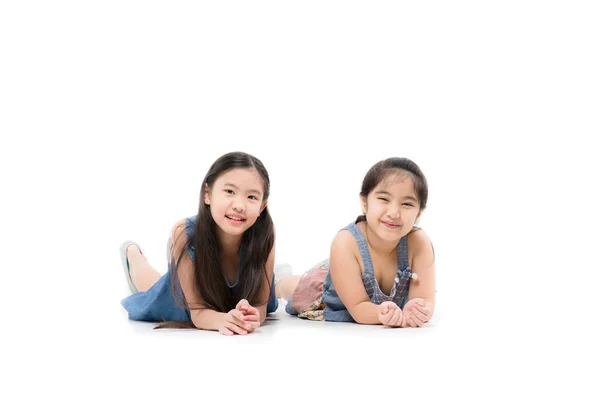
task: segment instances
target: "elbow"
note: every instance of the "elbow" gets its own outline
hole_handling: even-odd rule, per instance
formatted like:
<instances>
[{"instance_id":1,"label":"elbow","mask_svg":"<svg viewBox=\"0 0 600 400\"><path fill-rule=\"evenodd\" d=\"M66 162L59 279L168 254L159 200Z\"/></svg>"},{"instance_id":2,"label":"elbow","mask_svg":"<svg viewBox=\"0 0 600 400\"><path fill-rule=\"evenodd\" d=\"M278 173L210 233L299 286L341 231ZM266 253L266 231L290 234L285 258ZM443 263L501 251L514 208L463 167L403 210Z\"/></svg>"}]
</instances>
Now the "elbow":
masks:
<instances>
[{"instance_id":1,"label":"elbow","mask_svg":"<svg viewBox=\"0 0 600 400\"><path fill-rule=\"evenodd\" d=\"M191 323L196 329L205 330L212 330L211 325L214 325L214 321L211 321L214 317L210 315L212 310L208 309L200 309L198 310L192 310L190 317Z\"/></svg>"},{"instance_id":2,"label":"elbow","mask_svg":"<svg viewBox=\"0 0 600 400\"><path fill-rule=\"evenodd\" d=\"M358 304L347 308L348 311L354 321L359 324L370 325L376 324L378 320L378 318L374 318L371 314L373 310L368 306L367 307L363 306L363 302ZM366 301L369 305L374 306L370 301Z\"/></svg>"},{"instance_id":3,"label":"elbow","mask_svg":"<svg viewBox=\"0 0 600 400\"><path fill-rule=\"evenodd\" d=\"M193 328L199 329L203 329L201 320L197 317L193 316L191 318L191 324L195 327Z\"/></svg>"}]
</instances>

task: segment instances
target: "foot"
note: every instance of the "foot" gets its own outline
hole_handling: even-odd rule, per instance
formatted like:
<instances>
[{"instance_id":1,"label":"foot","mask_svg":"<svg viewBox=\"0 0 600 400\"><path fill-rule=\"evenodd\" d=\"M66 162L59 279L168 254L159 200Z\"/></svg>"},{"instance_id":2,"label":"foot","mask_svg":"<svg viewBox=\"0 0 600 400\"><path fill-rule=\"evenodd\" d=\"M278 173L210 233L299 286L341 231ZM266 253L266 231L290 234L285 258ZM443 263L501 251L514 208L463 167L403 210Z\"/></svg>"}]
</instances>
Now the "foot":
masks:
<instances>
[{"instance_id":1,"label":"foot","mask_svg":"<svg viewBox=\"0 0 600 400\"><path fill-rule=\"evenodd\" d=\"M137 245L133 244L132 244L127 247L126 252L127 259L129 259L138 255L143 255L141 252L141 251Z\"/></svg>"},{"instance_id":2,"label":"foot","mask_svg":"<svg viewBox=\"0 0 600 400\"><path fill-rule=\"evenodd\" d=\"M127 265L130 277L131 277L132 281L136 281L135 280L134 276L136 272L134 268L131 268L132 262L131 264L130 260L134 260L139 257L142 257L145 261L145 257L138 246L135 244L131 244L131 245L127 247L126 251Z\"/></svg>"},{"instance_id":3,"label":"foot","mask_svg":"<svg viewBox=\"0 0 600 400\"><path fill-rule=\"evenodd\" d=\"M276 284L283 278L287 276L291 276L292 274L292 268L290 264L285 263L283 264L276 264L274 267L274 276L275 284Z\"/></svg>"},{"instance_id":4,"label":"foot","mask_svg":"<svg viewBox=\"0 0 600 400\"><path fill-rule=\"evenodd\" d=\"M133 257L134 260L137 257L143 256L139 247L135 242L129 240L122 243L119 250L122 264L126 277L129 287L132 293L138 292L136 286L133 282L131 269L129 260Z\"/></svg>"}]
</instances>

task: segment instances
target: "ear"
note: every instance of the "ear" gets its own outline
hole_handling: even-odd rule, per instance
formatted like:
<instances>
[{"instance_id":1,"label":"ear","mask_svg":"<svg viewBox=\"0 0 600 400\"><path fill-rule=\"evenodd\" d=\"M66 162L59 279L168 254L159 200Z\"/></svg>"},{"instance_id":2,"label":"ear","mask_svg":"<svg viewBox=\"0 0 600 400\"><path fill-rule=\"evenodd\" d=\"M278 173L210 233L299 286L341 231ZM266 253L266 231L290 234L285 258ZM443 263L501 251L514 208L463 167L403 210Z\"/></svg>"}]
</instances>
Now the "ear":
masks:
<instances>
[{"instance_id":1,"label":"ear","mask_svg":"<svg viewBox=\"0 0 600 400\"><path fill-rule=\"evenodd\" d=\"M366 195L365 197L362 193L360 194L359 194L361 205L362 212L366 215L367 211L367 200Z\"/></svg>"},{"instance_id":2,"label":"ear","mask_svg":"<svg viewBox=\"0 0 600 400\"><path fill-rule=\"evenodd\" d=\"M210 205L210 189L206 183L205 186L204 202L206 205Z\"/></svg>"},{"instance_id":3,"label":"ear","mask_svg":"<svg viewBox=\"0 0 600 400\"><path fill-rule=\"evenodd\" d=\"M265 200L262 205L260 209L259 214L260 215L267 206L268 205L268 201L266 200Z\"/></svg>"}]
</instances>

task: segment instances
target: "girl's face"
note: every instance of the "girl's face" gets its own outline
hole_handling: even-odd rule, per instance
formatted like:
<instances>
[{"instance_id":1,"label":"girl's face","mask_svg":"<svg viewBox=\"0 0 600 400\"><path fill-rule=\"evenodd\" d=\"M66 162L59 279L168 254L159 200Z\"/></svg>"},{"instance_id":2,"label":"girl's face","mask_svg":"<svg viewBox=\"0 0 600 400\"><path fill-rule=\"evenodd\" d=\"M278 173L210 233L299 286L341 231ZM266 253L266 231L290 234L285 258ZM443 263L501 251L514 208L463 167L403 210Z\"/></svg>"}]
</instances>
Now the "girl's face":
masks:
<instances>
[{"instance_id":1,"label":"girl's face","mask_svg":"<svg viewBox=\"0 0 600 400\"><path fill-rule=\"evenodd\" d=\"M366 198L361 196L362 209L366 216L368 228L383 240L390 241L397 241L409 233L415 224L421 213L418 200L414 190L414 182L410 175L403 173L392 173L382 180Z\"/></svg>"},{"instance_id":2,"label":"girl's face","mask_svg":"<svg viewBox=\"0 0 600 400\"><path fill-rule=\"evenodd\" d=\"M204 203L210 206L211 214L218 227L227 234L237 236L241 235L254 224L260 214L268 203L263 200L264 184L262 179L256 170L247 168L235 168L220 175L214 183L212 188L205 187Z\"/></svg>"}]
</instances>

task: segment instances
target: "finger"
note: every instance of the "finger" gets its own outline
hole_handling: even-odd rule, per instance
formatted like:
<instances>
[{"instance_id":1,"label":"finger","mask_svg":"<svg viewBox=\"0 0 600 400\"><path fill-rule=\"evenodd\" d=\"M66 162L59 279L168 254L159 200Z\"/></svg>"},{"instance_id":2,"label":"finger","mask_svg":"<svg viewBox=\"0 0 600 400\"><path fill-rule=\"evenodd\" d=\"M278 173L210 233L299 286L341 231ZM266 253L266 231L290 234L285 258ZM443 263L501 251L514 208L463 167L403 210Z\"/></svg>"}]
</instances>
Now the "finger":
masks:
<instances>
[{"instance_id":1,"label":"finger","mask_svg":"<svg viewBox=\"0 0 600 400\"><path fill-rule=\"evenodd\" d=\"M259 313L258 309L252 306L250 306L245 310L246 315L250 314L251 315L257 314Z\"/></svg>"},{"instance_id":2,"label":"finger","mask_svg":"<svg viewBox=\"0 0 600 400\"><path fill-rule=\"evenodd\" d=\"M425 322L427 321L427 316L422 311L417 308L415 308L412 313L413 315L414 316L420 320L420 321Z\"/></svg>"},{"instance_id":3,"label":"finger","mask_svg":"<svg viewBox=\"0 0 600 400\"><path fill-rule=\"evenodd\" d=\"M229 322L225 324L225 327L235 333L241 335L245 335L247 334L247 330L245 329L243 329L235 324Z\"/></svg>"},{"instance_id":4,"label":"finger","mask_svg":"<svg viewBox=\"0 0 600 400\"><path fill-rule=\"evenodd\" d=\"M424 325L424 322L417 317L416 316L414 313L412 316L412 320L413 320L416 326L416 327L420 327Z\"/></svg>"},{"instance_id":5,"label":"finger","mask_svg":"<svg viewBox=\"0 0 600 400\"><path fill-rule=\"evenodd\" d=\"M394 310L390 308L387 313L386 316L387 320L386 324L390 326L393 326L395 317L395 310Z\"/></svg>"},{"instance_id":6,"label":"finger","mask_svg":"<svg viewBox=\"0 0 600 400\"><path fill-rule=\"evenodd\" d=\"M396 314L395 311L390 310L389 314L388 312L389 319L388 317L387 325L392 326L394 326L396 318Z\"/></svg>"},{"instance_id":7,"label":"finger","mask_svg":"<svg viewBox=\"0 0 600 400\"><path fill-rule=\"evenodd\" d=\"M393 314L392 318L389 325L396 326L400 325L401 319L401 311L399 310L395 310Z\"/></svg>"},{"instance_id":8,"label":"finger","mask_svg":"<svg viewBox=\"0 0 600 400\"><path fill-rule=\"evenodd\" d=\"M419 327L422 326L426 322L420 318L420 317L415 314L413 314L413 320Z\"/></svg>"},{"instance_id":9,"label":"finger","mask_svg":"<svg viewBox=\"0 0 600 400\"><path fill-rule=\"evenodd\" d=\"M251 314L247 314L243 316L244 320L244 321L248 322L252 322L259 321L259 316L257 315Z\"/></svg>"},{"instance_id":10,"label":"finger","mask_svg":"<svg viewBox=\"0 0 600 400\"><path fill-rule=\"evenodd\" d=\"M260 328L260 322L258 321L252 321L254 322L249 322L248 325L249 326L254 329L258 328L259 326Z\"/></svg>"},{"instance_id":11,"label":"finger","mask_svg":"<svg viewBox=\"0 0 600 400\"><path fill-rule=\"evenodd\" d=\"M228 313L228 314L231 318L228 319L228 321L237 325L243 328L247 325L247 323L244 318L244 316L242 312L237 310L233 310Z\"/></svg>"},{"instance_id":12,"label":"finger","mask_svg":"<svg viewBox=\"0 0 600 400\"><path fill-rule=\"evenodd\" d=\"M398 309L398 314L396 326L401 326L403 321L403 311L400 309Z\"/></svg>"},{"instance_id":13,"label":"finger","mask_svg":"<svg viewBox=\"0 0 600 400\"><path fill-rule=\"evenodd\" d=\"M261 326L260 321L251 321L253 322L248 322L248 324L245 329L248 327L250 327L252 329L256 329Z\"/></svg>"},{"instance_id":14,"label":"finger","mask_svg":"<svg viewBox=\"0 0 600 400\"><path fill-rule=\"evenodd\" d=\"M226 336L232 336L235 334L232 331L224 327L222 327L219 329L219 333Z\"/></svg>"},{"instance_id":15,"label":"finger","mask_svg":"<svg viewBox=\"0 0 600 400\"><path fill-rule=\"evenodd\" d=\"M408 325L411 327L417 327L416 323L415 323L413 318L412 315L409 315L408 320Z\"/></svg>"},{"instance_id":16,"label":"finger","mask_svg":"<svg viewBox=\"0 0 600 400\"><path fill-rule=\"evenodd\" d=\"M401 327L403 327L404 328L409 326L408 323L408 318L406 313L403 313L403 321L402 319Z\"/></svg>"},{"instance_id":17,"label":"finger","mask_svg":"<svg viewBox=\"0 0 600 400\"><path fill-rule=\"evenodd\" d=\"M242 322L236 322L238 321L232 322L232 323L242 329L247 331L252 328L252 323L243 321Z\"/></svg>"},{"instance_id":18,"label":"finger","mask_svg":"<svg viewBox=\"0 0 600 400\"><path fill-rule=\"evenodd\" d=\"M256 313L254 314L257 318L259 322L261 318L260 314L260 311L257 309L256 308Z\"/></svg>"},{"instance_id":19,"label":"finger","mask_svg":"<svg viewBox=\"0 0 600 400\"><path fill-rule=\"evenodd\" d=\"M236 309L239 310L247 310L250 306L249 302L245 299L241 299L236 306Z\"/></svg>"},{"instance_id":20,"label":"finger","mask_svg":"<svg viewBox=\"0 0 600 400\"><path fill-rule=\"evenodd\" d=\"M429 321L427 320L431 319L432 313L432 309L427 306L423 307L421 307L420 310L426 317L426 320L424 321Z\"/></svg>"},{"instance_id":21,"label":"finger","mask_svg":"<svg viewBox=\"0 0 600 400\"><path fill-rule=\"evenodd\" d=\"M382 324L387 326L391 316L389 314L380 313L379 315L379 319Z\"/></svg>"},{"instance_id":22,"label":"finger","mask_svg":"<svg viewBox=\"0 0 600 400\"><path fill-rule=\"evenodd\" d=\"M385 304L381 313L382 315L387 317L387 321L388 320L392 317L393 312L390 311L392 311L389 305Z\"/></svg>"},{"instance_id":23,"label":"finger","mask_svg":"<svg viewBox=\"0 0 600 400\"><path fill-rule=\"evenodd\" d=\"M249 333L251 333L257 328L251 324L249 325L244 329Z\"/></svg>"}]
</instances>

